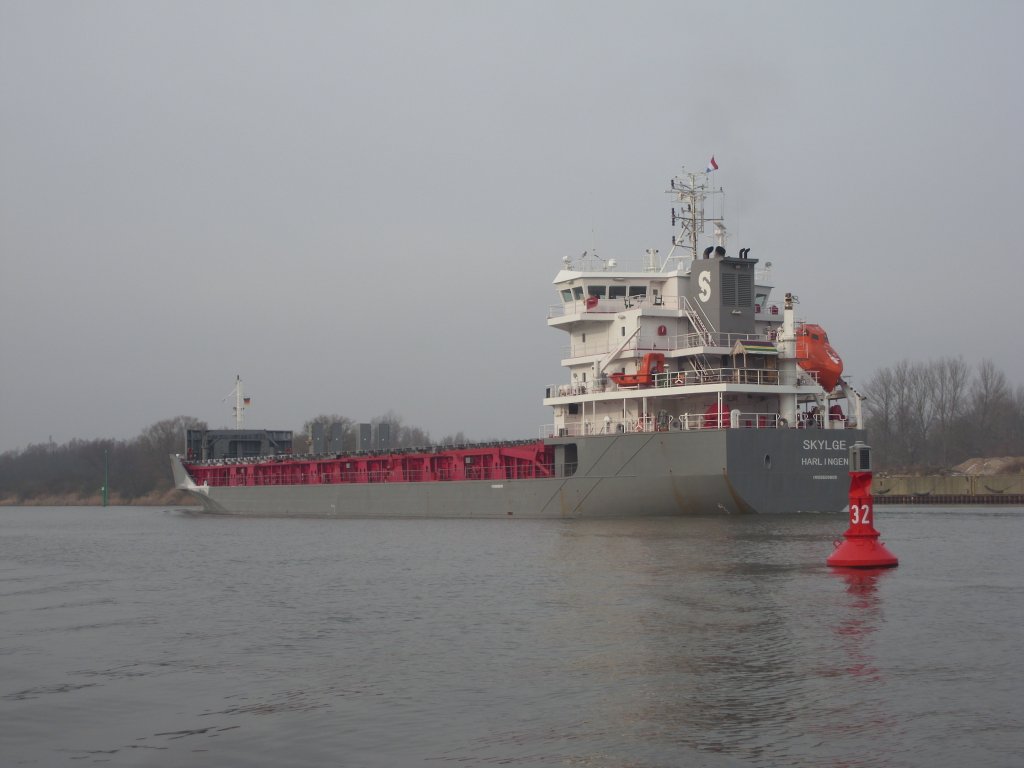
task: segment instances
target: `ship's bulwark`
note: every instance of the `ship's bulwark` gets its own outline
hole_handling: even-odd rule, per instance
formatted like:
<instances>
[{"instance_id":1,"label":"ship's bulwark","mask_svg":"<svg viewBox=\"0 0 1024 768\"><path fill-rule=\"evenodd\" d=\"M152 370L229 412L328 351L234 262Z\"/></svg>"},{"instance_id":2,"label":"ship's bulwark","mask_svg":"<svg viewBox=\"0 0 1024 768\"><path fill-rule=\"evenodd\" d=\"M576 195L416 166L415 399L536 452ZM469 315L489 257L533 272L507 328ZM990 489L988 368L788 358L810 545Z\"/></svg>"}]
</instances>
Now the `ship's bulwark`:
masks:
<instances>
[{"instance_id":1,"label":"ship's bulwark","mask_svg":"<svg viewBox=\"0 0 1024 768\"><path fill-rule=\"evenodd\" d=\"M719 514L815 512L839 512L847 505L849 445L866 438L862 430L782 429L724 429L658 432L548 439L560 457L571 456L575 445L576 472L566 477L519 480L489 480L268 486L198 487L191 483L179 458L172 457L178 487L192 491L207 512L221 514L354 518L389 517L507 517L546 518L664 516L687 514Z\"/></svg>"}]
</instances>

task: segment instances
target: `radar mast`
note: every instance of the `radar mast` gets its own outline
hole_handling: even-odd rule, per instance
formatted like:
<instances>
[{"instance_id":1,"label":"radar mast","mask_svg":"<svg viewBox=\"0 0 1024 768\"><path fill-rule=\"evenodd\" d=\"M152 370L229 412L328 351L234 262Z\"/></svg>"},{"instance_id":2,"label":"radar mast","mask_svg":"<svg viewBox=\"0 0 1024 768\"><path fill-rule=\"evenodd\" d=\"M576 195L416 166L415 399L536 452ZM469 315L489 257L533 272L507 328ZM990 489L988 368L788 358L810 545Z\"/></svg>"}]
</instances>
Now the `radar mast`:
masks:
<instances>
[{"instance_id":1,"label":"radar mast","mask_svg":"<svg viewBox=\"0 0 1024 768\"><path fill-rule=\"evenodd\" d=\"M666 192L673 195L674 201L680 204L680 208L673 207L671 211L672 227L679 226L679 233L672 236L672 247L662 267L663 272L672 258L681 260L686 258L697 259L700 236L704 234L707 223L714 223L715 244L725 247L726 229L723 217L714 215L714 205L710 216L705 209L705 202L709 196L724 194L722 188L714 189L709 186L709 174L705 172L685 172L670 179L670 189ZM677 254L676 249L682 249L682 253Z\"/></svg>"}]
</instances>

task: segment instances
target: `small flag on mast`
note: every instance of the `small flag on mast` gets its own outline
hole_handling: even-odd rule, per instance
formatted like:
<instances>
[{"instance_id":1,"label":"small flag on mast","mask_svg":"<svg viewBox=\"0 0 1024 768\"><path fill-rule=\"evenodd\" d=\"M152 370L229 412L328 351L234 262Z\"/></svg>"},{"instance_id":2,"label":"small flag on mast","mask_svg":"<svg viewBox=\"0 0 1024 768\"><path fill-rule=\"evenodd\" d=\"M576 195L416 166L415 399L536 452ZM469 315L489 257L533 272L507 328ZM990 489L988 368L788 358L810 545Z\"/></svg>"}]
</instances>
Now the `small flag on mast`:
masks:
<instances>
[{"instance_id":1,"label":"small flag on mast","mask_svg":"<svg viewBox=\"0 0 1024 768\"><path fill-rule=\"evenodd\" d=\"M714 156L713 155L708 163L706 170L706 173L709 173L719 168Z\"/></svg>"}]
</instances>

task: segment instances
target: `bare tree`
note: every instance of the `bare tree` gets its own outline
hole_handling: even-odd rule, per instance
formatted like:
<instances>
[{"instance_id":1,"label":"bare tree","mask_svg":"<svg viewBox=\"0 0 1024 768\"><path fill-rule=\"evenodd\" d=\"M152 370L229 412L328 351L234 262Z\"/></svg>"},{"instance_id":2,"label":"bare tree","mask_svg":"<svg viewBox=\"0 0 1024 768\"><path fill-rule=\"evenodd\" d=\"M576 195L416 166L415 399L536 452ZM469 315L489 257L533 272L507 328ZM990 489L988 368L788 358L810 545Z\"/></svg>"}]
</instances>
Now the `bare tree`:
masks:
<instances>
[{"instance_id":1,"label":"bare tree","mask_svg":"<svg viewBox=\"0 0 1024 768\"><path fill-rule=\"evenodd\" d=\"M1024 456L1024 383L1017 386L1013 396L1012 406L1012 410L1009 421L1010 425L1009 429L1011 437L1011 447L1009 453L1015 456Z\"/></svg>"},{"instance_id":2,"label":"bare tree","mask_svg":"<svg viewBox=\"0 0 1024 768\"><path fill-rule=\"evenodd\" d=\"M894 437L896 421L897 403L897 385L894 372L889 368L883 368L876 372L866 384L865 389L867 395L866 408L868 412L871 430L870 437L881 464L891 465L897 462L894 456L895 442Z\"/></svg>"},{"instance_id":3,"label":"bare tree","mask_svg":"<svg viewBox=\"0 0 1024 768\"><path fill-rule=\"evenodd\" d=\"M912 364L906 360L902 360L892 370L894 394L894 420L892 434L893 461L901 466L912 466L913 449L911 401L912 397L912 385L911 378Z\"/></svg>"},{"instance_id":4,"label":"bare tree","mask_svg":"<svg viewBox=\"0 0 1024 768\"><path fill-rule=\"evenodd\" d=\"M915 363L905 360L876 372L866 385L871 440L876 449L879 466L891 469L918 469L950 466L972 456L1009 455L1024 452L1024 386L1013 392L1004 374L989 360L981 362L974 377L961 358L945 358L927 363Z\"/></svg>"},{"instance_id":5,"label":"bare tree","mask_svg":"<svg viewBox=\"0 0 1024 768\"><path fill-rule=\"evenodd\" d=\"M389 410L388 412L371 420L373 424L378 425L382 423L390 424L392 445L398 448L411 448L428 446L431 442L429 433L418 427L405 425L402 417L393 410Z\"/></svg>"},{"instance_id":6,"label":"bare tree","mask_svg":"<svg viewBox=\"0 0 1024 768\"><path fill-rule=\"evenodd\" d=\"M920 466L928 463L928 450L930 436L934 426L935 393L937 388L935 367L929 363L914 363L907 368L907 373L903 380L904 401L906 405L906 416L904 420L903 439L907 463L914 466Z\"/></svg>"},{"instance_id":7,"label":"bare tree","mask_svg":"<svg viewBox=\"0 0 1024 768\"><path fill-rule=\"evenodd\" d=\"M967 404L967 398L970 379L970 370L961 358L942 358L934 364L936 377L934 394L935 440L937 447L935 459L943 468L968 458L963 455L962 437L963 419ZM960 452L953 453L954 442L959 438L961 443ZM955 455L956 461L950 461Z\"/></svg>"},{"instance_id":8,"label":"bare tree","mask_svg":"<svg viewBox=\"0 0 1024 768\"><path fill-rule=\"evenodd\" d=\"M138 439L146 448L155 454L161 453L165 454L176 453L184 453L187 429L207 429L206 423L191 416L180 415L175 417L157 422L144 429Z\"/></svg>"},{"instance_id":9,"label":"bare tree","mask_svg":"<svg viewBox=\"0 0 1024 768\"><path fill-rule=\"evenodd\" d=\"M296 453L306 453L312 449L312 437L315 427L322 427L325 435L332 435L340 426L341 436L341 450L354 450L358 444L358 439L355 422L350 418L336 414L327 415L321 414L305 422L301 434L296 436L293 441L293 448Z\"/></svg>"},{"instance_id":10,"label":"bare tree","mask_svg":"<svg viewBox=\"0 0 1024 768\"><path fill-rule=\"evenodd\" d=\"M996 368L991 360L983 360L978 368L978 372L971 390L970 419L972 439L971 444L977 455L997 455L1007 453L1011 442L1009 433L1014 407L1010 386L1004 373Z\"/></svg>"}]
</instances>

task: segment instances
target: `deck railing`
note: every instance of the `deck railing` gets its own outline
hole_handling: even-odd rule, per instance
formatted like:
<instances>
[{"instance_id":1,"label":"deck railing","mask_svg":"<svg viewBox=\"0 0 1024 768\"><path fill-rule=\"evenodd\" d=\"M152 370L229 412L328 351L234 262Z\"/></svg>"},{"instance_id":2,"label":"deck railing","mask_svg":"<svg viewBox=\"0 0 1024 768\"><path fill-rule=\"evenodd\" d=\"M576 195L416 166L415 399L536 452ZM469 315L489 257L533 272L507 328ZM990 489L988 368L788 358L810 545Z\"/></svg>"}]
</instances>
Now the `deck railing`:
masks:
<instances>
[{"instance_id":1,"label":"deck railing","mask_svg":"<svg viewBox=\"0 0 1024 768\"><path fill-rule=\"evenodd\" d=\"M779 413L725 413L719 418L716 414L696 413L668 414L660 418L656 415L621 419L583 419L566 423L560 427L550 424L541 426L539 433L540 437L570 437L687 430L728 429L776 429L790 427Z\"/></svg>"},{"instance_id":2,"label":"deck railing","mask_svg":"<svg viewBox=\"0 0 1024 768\"><path fill-rule=\"evenodd\" d=\"M549 306L548 313L548 318L552 318L584 313L613 315L624 310L640 307L656 309L677 310L682 308L682 300L678 298L666 298L661 296L645 295L639 295L611 298L581 299Z\"/></svg>"},{"instance_id":3,"label":"deck railing","mask_svg":"<svg viewBox=\"0 0 1024 768\"><path fill-rule=\"evenodd\" d=\"M552 318L585 313L598 314L612 314L637 307L673 310L684 309L685 299L676 297L650 296L645 295L610 298L599 298L595 300L580 299L548 306L548 318ZM774 301L763 305L754 304L755 317L762 318L781 319L783 305Z\"/></svg>"},{"instance_id":4,"label":"deck railing","mask_svg":"<svg viewBox=\"0 0 1024 768\"><path fill-rule=\"evenodd\" d=\"M543 465L543 471L526 475L518 475L505 467L495 466L474 466L458 471L448 468L431 471L411 469L375 469L356 471L298 471L284 467L261 471L249 480L224 468L220 471L210 470L202 473L200 485L204 484L211 487L241 486L344 485L358 484L409 483L427 483L470 480L503 481L569 477L576 471L576 463L560 463L548 462Z\"/></svg>"},{"instance_id":5,"label":"deck railing","mask_svg":"<svg viewBox=\"0 0 1024 768\"><path fill-rule=\"evenodd\" d=\"M661 336L650 334L639 334L624 347L621 354L628 357L627 351L644 352L657 351L670 352L678 350L697 349L711 347L731 350L737 341L744 340L775 341L771 334L743 333L726 333L710 332L710 345L707 336L695 332L666 336ZM619 346L613 342L593 342L573 344L563 348L563 356L568 359L582 357L604 355L609 353Z\"/></svg>"},{"instance_id":6,"label":"deck railing","mask_svg":"<svg viewBox=\"0 0 1024 768\"><path fill-rule=\"evenodd\" d=\"M794 374L766 368L739 368L725 367L696 371L683 371L654 374L652 385L643 387L630 386L620 387L608 377L603 383L581 382L570 384L548 385L545 390L547 397L574 397L597 393L646 391L656 389L690 387L709 384L729 383L768 386L782 385L791 386L801 383L814 383L818 374L800 370Z\"/></svg>"}]
</instances>

